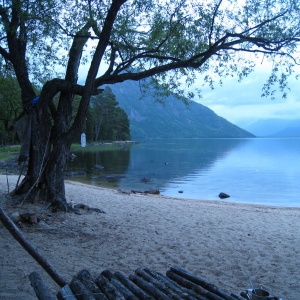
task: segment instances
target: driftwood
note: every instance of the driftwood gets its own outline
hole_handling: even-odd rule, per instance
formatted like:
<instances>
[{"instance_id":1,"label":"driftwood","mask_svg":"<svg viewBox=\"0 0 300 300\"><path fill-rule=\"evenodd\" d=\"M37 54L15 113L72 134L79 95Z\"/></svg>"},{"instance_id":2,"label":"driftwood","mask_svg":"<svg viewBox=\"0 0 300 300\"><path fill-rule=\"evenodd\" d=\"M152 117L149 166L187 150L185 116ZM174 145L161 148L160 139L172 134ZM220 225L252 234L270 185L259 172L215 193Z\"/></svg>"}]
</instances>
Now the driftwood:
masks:
<instances>
[{"instance_id":1,"label":"driftwood","mask_svg":"<svg viewBox=\"0 0 300 300\"><path fill-rule=\"evenodd\" d=\"M125 299L121 293L116 289L114 285L112 285L108 279L102 275L100 274L96 279L95 281L98 286L107 297L110 300L125 300Z\"/></svg>"},{"instance_id":2,"label":"driftwood","mask_svg":"<svg viewBox=\"0 0 300 300\"><path fill-rule=\"evenodd\" d=\"M101 274L102 275L107 278L107 279L111 281L111 279L115 278L114 277L113 273L112 272L108 270L104 270Z\"/></svg>"},{"instance_id":3,"label":"driftwood","mask_svg":"<svg viewBox=\"0 0 300 300\"><path fill-rule=\"evenodd\" d=\"M131 274L130 276L129 274L129 279L137 285L144 290L155 299L168 300L170 300L170 298L152 284L146 281L137 275Z\"/></svg>"},{"instance_id":4,"label":"driftwood","mask_svg":"<svg viewBox=\"0 0 300 300\"><path fill-rule=\"evenodd\" d=\"M57 295L58 300L90 300L94 299L109 300L155 300L159 299L164 300L169 300L171 299L178 300L240 300L246 298L232 294L230 295L220 290L216 286L193 274L181 268L174 266L164 275L151 270L149 268L141 269L137 269L134 274L127 276L120 272L113 273L108 270L103 271L94 281L92 276L87 270L83 270L73 277L70 286L65 285ZM280 300L276 297L270 296L270 300ZM39 300L48 300L48 298L40 296Z\"/></svg>"},{"instance_id":5,"label":"driftwood","mask_svg":"<svg viewBox=\"0 0 300 300\"><path fill-rule=\"evenodd\" d=\"M184 278L170 270L166 272L168 277L181 285L185 287L193 290L201 295L205 296L207 299L216 300L223 300L225 299L211 292L206 290L200 286Z\"/></svg>"},{"instance_id":6,"label":"driftwood","mask_svg":"<svg viewBox=\"0 0 300 300\"><path fill-rule=\"evenodd\" d=\"M51 294L49 290L46 286L42 280L42 279L38 273L34 272L32 272L29 276L29 278L31 282L32 287L33 287L37 297L38 297L39 300L55 300L56 298Z\"/></svg>"},{"instance_id":7,"label":"driftwood","mask_svg":"<svg viewBox=\"0 0 300 300\"><path fill-rule=\"evenodd\" d=\"M95 299L98 300L107 300L107 298L96 285L92 276L87 270L82 270L77 274L77 278L83 283L85 287L89 289L92 293Z\"/></svg>"},{"instance_id":8,"label":"driftwood","mask_svg":"<svg viewBox=\"0 0 300 300\"><path fill-rule=\"evenodd\" d=\"M139 300L127 287L122 284L119 280L114 277L113 273L108 270L106 270L102 272L101 275L107 278L116 289L124 296L126 300Z\"/></svg>"},{"instance_id":9,"label":"driftwood","mask_svg":"<svg viewBox=\"0 0 300 300\"><path fill-rule=\"evenodd\" d=\"M76 276L74 276L70 284L70 287L72 291L77 298L77 299L84 300L95 300L95 299L91 291L87 288L84 285Z\"/></svg>"},{"instance_id":10,"label":"driftwood","mask_svg":"<svg viewBox=\"0 0 300 300\"><path fill-rule=\"evenodd\" d=\"M214 285L197 276L196 276L190 272L176 266L172 266L170 270L181 276L198 285L199 285L205 289L221 297L226 300L234 300L236 299L224 292Z\"/></svg>"},{"instance_id":11,"label":"driftwood","mask_svg":"<svg viewBox=\"0 0 300 300\"><path fill-rule=\"evenodd\" d=\"M60 300L77 300L77 299L72 292L72 291L69 285L65 285L57 294L57 299Z\"/></svg>"},{"instance_id":12,"label":"driftwood","mask_svg":"<svg viewBox=\"0 0 300 300\"><path fill-rule=\"evenodd\" d=\"M205 299L201 296L200 296L193 291L185 288L179 285L175 282L171 280L167 277L161 274L147 268L146 268L143 270L151 276L162 282L170 289L181 297L181 299L188 300L198 300Z\"/></svg>"},{"instance_id":13,"label":"driftwood","mask_svg":"<svg viewBox=\"0 0 300 300\"><path fill-rule=\"evenodd\" d=\"M172 299L177 300L182 300L182 298L178 295L171 290L173 289L169 289L164 282L160 281L153 277L142 269L137 269L135 272L136 274L145 280L150 283L161 291L165 294Z\"/></svg>"},{"instance_id":14,"label":"driftwood","mask_svg":"<svg viewBox=\"0 0 300 300\"><path fill-rule=\"evenodd\" d=\"M21 245L44 269L58 285L62 287L66 285L66 281L59 275L48 261L42 256L31 242L27 240L25 236L13 222L8 216L2 208L0 208L0 219L4 225L12 235Z\"/></svg>"},{"instance_id":15,"label":"driftwood","mask_svg":"<svg viewBox=\"0 0 300 300\"><path fill-rule=\"evenodd\" d=\"M124 286L141 300L149 300L153 298L151 297L145 293L145 291L136 285L123 274L124 273L119 272L115 272L114 274L114 278L115 278L123 284Z\"/></svg>"}]
</instances>

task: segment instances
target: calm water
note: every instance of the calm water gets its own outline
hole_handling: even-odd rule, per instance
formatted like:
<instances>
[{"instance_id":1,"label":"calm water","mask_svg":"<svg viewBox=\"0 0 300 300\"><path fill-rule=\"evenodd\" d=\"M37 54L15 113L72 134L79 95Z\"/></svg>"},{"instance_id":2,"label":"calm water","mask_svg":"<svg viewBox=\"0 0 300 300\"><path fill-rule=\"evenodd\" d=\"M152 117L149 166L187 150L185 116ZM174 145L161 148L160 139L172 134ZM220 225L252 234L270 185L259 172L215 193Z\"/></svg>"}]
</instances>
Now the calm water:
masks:
<instances>
[{"instance_id":1,"label":"calm water","mask_svg":"<svg viewBox=\"0 0 300 300\"><path fill-rule=\"evenodd\" d=\"M240 203L262 204L279 206L300 207L300 188L299 184L300 172L300 139L260 139L194 139L160 140L147 141L129 146L117 147L113 150L101 152L90 152L85 149L74 153L78 156L69 165L69 170L86 170L86 176L77 177L73 179L96 185L116 188L128 191L134 190L143 191L153 189L159 189L162 195L191 199L219 200L218 193L224 192L232 196L225 200ZM150 180L146 183L140 182L144 177ZM104 168L99 170L96 165Z\"/></svg>"}]
</instances>

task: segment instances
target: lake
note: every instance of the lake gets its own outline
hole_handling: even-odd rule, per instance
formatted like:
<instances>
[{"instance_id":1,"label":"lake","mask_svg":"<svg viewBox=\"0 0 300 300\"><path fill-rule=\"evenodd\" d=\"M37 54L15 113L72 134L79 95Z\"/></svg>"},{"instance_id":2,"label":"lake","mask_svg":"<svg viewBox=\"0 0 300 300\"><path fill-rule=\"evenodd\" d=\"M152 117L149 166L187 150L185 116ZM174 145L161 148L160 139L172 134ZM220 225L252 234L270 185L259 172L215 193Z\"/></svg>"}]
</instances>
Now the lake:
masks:
<instances>
[{"instance_id":1,"label":"lake","mask_svg":"<svg viewBox=\"0 0 300 300\"><path fill-rule=\"evenodd\" d=\"M85 170L85 175L71 178L88 184L119 189L126 191L145 191L153 189L158 189L162 195L187 199L215 200L232 202L292 207L300 207L300 187L299 183L300 173L300 139L296 138L273 139L269 138L257 138L253 139L181 139L151 140L136 144L118 145L102 150L90 151L89 147L73 152L77 157L68 166L69 171ZM218 196L221 191L231 195L225 200L220 200Z\"/></svg>"}]
</instances>

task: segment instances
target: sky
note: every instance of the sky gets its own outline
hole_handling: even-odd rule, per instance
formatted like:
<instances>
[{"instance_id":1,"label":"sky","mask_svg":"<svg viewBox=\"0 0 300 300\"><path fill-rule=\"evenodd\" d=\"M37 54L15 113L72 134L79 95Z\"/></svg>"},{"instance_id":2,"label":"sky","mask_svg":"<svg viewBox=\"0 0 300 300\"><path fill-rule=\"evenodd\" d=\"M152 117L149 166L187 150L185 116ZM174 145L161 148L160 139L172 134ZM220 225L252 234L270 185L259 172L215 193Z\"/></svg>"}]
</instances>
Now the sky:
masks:
<instances>
[{"instance_id":1,"label":"sky","mask_svg":"<svg viewBox=\"0 0 300 300\"><path fill-rule=\"evenodd\" d=\"M202 91L202 98L196 97L194 100L210 108L218 115L239 126L246 126L257 120L262 119L278 118L283 119L300 119L300 79L296 80L294 75L288 82L290 90L287 95L286 99L282 99L282 93L277 92L275 100L261 96L263 86L271 72L271 68L266 67L258 68L246 78L242 82L238 82L238 78L231 78L225 79L222 86L216 85L214 91L207 87L201 88L202 82L200 78L194 86L200 87ZM298 73L300 74L300 69Z\"/></svg>"},{"instance_id":2,"label":"sky","mask_svg":"<svg viewBox=\"0 0 300 300\"><path fill-rule=\"evenodd\" d=\"M195 82L194 87L202 89L202 99L196 96L193 100L212 109L215 113L232 123L242 127L249 125L257 120L277 118L282 119L300 119L300 80L295 79L295 75L288 80L288 87L291 89L287 91L287 99L282 99L282 93L278 92L274 100L265 97L261 97L263 86L271 72L271 68L266 65L258 68L246 78L239 82L237 78L229 78L223 79L223 86L216 84L214 90L207 86L202 87L204 81L200 78ZM300 74L300 67L296 73Z\"/></svg>"},{"instance_id":3,"label":"sky","mask_svg":"<svg viewBox=\"0 0 300 300\"><path fill-rule=\"evenodd\" d=\"M216 83L214 90L207 86L203 86L203 81L199 75L193 87L202 89L202 99L196 96L193 100L213 110L216 114L241 127L246 127L257 120L266 119L300 119L300 80L295 79L296 74L300 74L300 66L296 71L294 75L288 81L288 86L290 89L287 93L287 98L282 99L282 93L278 92L274 101L270 98L262 97L262 89L268 78L271 73L271 66L266 63L257 67L254 72L249 75L240 82L238 82L238 78L222 78L224 84L221 86ZM80 80L84 81L88 65L81 67L79 73ZM98 73L101 74L105 68L101 70Z\"/></svg>"}]
</instances>

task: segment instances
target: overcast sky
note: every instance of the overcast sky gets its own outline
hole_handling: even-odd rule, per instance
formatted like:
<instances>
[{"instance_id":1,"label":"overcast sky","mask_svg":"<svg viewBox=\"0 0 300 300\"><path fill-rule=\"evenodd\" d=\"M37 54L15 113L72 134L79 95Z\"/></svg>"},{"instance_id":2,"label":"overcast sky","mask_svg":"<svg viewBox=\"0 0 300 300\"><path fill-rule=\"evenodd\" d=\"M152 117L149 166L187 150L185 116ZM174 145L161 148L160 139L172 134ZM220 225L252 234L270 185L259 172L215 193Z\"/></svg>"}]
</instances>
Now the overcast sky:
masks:
<instances>
[{"instance_id":1,"label":"overcast sky","mask_svg":"<svg viewBox=\"0 0 300 300\"><path fill-rule=\"evenodd\" d=\"M278 93L275 100L271 100L270 98L261 97L263 85L266 81L270 72L268 69L259 68L240 83L237 78L225 79L222 87L216 85L214 90L212 90L208 87L202 89L202 100L197 97L194 100L208 107L220 116L235 124L240 126L247 125L252 122L259 119L277 118L288 119L300 119L300 80L296 80L295 76L289 80L289 86L292 91L288 91L287 99L282 99L282 94ZM197 86L201 85L200 80Z\"/></svg>"},{"instance_id":2,"label":"overcast sky","mask_svg":"<svg viewBox=\"0 0 300 300\"><path fill-rule=\"evenodd\" d=\"M289 89L286 100L282 98L282 93L277 93L275 101L269 98L261 97L263 86L271 72L271 68L266 64L260 66L246 78L242 82L238 82L238 78L231 78L223 79L223 86L215 85L215 89L211 90L208 86L202 87L203 81L199 79L194 86L202 90L202 98L200 99L196 96L193 100L212 109L218 115L239 126L246 126L257 120L262 119L276 118L285 119L300 119L300 79L296 81L295 76L289 79ZM80 80L84 81L87 70L87 66L80 68ZM300 76L300 66L297 71Z\"/></svg>"}]
</instances>

